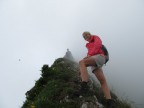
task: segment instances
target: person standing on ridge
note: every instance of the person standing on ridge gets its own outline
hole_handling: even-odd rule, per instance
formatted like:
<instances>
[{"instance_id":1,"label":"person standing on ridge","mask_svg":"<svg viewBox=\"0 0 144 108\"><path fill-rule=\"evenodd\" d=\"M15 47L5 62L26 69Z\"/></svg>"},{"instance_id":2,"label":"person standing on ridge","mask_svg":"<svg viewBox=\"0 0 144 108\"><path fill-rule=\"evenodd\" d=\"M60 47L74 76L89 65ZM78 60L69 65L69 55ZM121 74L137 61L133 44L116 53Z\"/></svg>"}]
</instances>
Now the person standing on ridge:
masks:
<instances>
[{"instance_id":1,"label":"person standing on ridge","mask_svg":"<svg viewBox=\"0 0 144 108\"><path fill-rule=\"evenodd\" d=\"M111 96L109 88L105 77L102 69L103 63L104 65L106 61L106 57L103 50L102 49L102 43L101 39L97 36L95 35L91 35L90 32L86 32L88 31L82 33L83 37L86 41L88 41L87 45L86 43L86 47L88 50L88 52L86 57L79 61L80 71L82 81L81 86L80 92L78 93L83 94L87 92L89 88L87 84L88 82L88 78L87 67L90 66L91 66L92 71L95 75L99 81L101 85L101 87L106 99L106 101L108 108L114 108L114 101Z\"/></svg>"}]
</instances>

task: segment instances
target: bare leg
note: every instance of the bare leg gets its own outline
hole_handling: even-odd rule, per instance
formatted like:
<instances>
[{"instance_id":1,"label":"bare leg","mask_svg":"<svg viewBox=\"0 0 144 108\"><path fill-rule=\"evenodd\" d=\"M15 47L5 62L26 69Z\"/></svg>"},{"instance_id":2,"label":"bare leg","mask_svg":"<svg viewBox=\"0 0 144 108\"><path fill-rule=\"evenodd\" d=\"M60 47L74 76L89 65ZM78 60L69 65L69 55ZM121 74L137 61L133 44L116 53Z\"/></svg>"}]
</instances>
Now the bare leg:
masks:
<instances>
[{"instance_id":1,"label":"bare leg","mask_svg":"<svg viewBox=\"0 0 144 108\"><path fill-rule=\"evenodd\" d=\"M103 73L103 70L100 68L96 70L95 71L94 73L98 80L100 81L101 87L103 91L106 98L107 99L111 99L110 90L109 90L107 82L105 77Z\"/></svg>"},{"instance_id":2,"label":"bare leg","mask_svg":"<svg viewBox=\"0 0 144 108\"><path fill-rule=\"evenodd\" d=\"M88 77L87 68L89 66L96 66L95 60L94 60L91 58L85 58L87 59L82 59L79 63L81 76L82 80L83 81L87 82L88 81Z\"/></svg>"}]
</instances>

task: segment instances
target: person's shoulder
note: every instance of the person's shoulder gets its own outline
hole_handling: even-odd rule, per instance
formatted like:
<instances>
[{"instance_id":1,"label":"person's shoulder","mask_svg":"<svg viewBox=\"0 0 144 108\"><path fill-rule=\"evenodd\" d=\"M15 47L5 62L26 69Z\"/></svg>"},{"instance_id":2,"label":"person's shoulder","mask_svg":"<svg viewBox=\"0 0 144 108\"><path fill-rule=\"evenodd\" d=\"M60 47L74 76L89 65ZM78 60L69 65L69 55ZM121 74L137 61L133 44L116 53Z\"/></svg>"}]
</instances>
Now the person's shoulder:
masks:
<instances>
[{"instance_id":1,"label":"person's shoulder","mask_svg":"<svg viewBox=\"0 0 144 108\"><path fill-rule=\"evenodd\" d=\"M90 35L94 37L100 37L97 35Z\"/></svg>"},{"instance_id":2,"label":"person's shoulder","mask_svg":"<svg viewBox=\"0 0 144 108\"><path fill-rule=\"evenodd\" d=\"M93 38L101 38L97 35L92 35Z\"/></svg>"}]
</instances>

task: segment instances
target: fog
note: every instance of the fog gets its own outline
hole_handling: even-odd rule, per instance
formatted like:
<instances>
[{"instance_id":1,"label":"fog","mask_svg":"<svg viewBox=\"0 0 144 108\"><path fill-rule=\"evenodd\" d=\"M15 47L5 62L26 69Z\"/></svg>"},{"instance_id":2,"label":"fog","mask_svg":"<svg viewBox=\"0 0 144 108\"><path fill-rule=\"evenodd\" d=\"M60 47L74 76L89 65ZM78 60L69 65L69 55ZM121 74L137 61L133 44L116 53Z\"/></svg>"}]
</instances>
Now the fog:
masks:
<instances>
[{"instance_id":1,"label":"fog","mask_svg":"<svg viewBox=\"0 0 144 108\"><path fill-rule=\"evenodd\" d=\"M99 0L45 0L41 1L37 0L0 0L0 48L1 52L0 57L0 63L1 67L0 76L0 84L1 88L0 97L0 108L19 108L23 103L25 99L25 95L26 91L30 90L34 85L36 80L40 77L41 72L40 71L43 64L47 64L51 66L55 59L59 58L64 56L67 48L71 51L76 61L78 61L86 56L87 50L85 47L86 41L82 37L82 31L88 31L99 36L108 50L110 55L110 61L103 68L106 77L111 90L112 90L121 98L128 100L133 103L139 108L144 108L144 92L143 94L144 89L143 85L144 79L144 70L143 66L144 56L144 41L144 0L118 0L120 1L112 0L107 1Z\"/></svg>"}]
</instances>

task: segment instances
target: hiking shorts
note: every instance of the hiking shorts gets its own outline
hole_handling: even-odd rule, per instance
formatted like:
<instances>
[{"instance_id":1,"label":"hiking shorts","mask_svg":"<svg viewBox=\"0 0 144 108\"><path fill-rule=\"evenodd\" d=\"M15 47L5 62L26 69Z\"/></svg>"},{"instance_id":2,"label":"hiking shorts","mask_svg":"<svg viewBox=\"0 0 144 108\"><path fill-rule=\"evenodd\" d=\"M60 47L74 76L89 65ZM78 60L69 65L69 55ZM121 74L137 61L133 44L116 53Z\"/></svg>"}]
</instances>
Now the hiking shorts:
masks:
<instances>
[{"instance_id":1,"label":"hiking shorts","mask_svg":"<svg viewBox=\"0 0 144 108\"><path fill-rule=\"evenodd\" d=\"M94 74L94 72L95 70L102 67L103 65L104 63L105 65L105 56L101 55L102 54L98 54L90 57L95 60L96 64L96 66L91 66L91 69Z\"/></svg>"}]
</instances>

